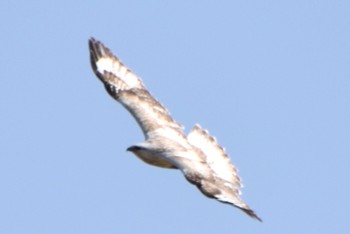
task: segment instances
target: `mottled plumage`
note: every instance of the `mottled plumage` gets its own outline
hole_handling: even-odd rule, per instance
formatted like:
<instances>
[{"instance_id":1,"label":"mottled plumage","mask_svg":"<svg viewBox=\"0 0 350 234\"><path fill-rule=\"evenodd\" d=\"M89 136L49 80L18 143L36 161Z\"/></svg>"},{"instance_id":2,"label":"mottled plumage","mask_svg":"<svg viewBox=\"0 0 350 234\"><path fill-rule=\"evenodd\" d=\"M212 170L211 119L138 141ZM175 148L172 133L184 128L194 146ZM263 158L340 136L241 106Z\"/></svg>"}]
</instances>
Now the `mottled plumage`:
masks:
<instances>
[{"instance_id":1,"label":"mottled plumage","mask_svg":"<svg viewBox=\"0 0 350 234\"><path fill-rule=\"evenodd\" d=\"M239 196L241 184L237 174L237 170L231 162L225 151L207 131L202 129L199 125L195 125L187 137L184 133L182 126L175 121L170 115L167 109L162 106L149 92L145 87L141 79L132 72L100 42L92 38L89 41L91 64L94 72L104 85L108 93L131 113L141 128L146 138L144 142L130 146L127 150L132 152L142 160L147 163L158 167L178 169L181 170L187 180L198 187L201 192L208 197L216 199L221 202L230 204L242 210L250 216L261 221L261 220L248 205L243 202Z\"/></svg>"}]
</instances>

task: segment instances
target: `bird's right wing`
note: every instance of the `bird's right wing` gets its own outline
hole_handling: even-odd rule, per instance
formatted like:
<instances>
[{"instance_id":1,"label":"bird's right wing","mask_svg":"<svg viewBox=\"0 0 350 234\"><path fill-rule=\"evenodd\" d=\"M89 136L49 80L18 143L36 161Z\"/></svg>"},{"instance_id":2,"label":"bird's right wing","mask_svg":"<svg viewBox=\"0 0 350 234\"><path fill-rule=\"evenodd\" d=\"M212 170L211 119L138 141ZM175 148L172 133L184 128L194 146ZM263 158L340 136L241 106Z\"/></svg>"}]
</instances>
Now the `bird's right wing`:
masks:
<instances>
[{"instance_id":1,"label":"bird's right wing","mask_svg":"<svg viewBox=\"0 0 350 234\"><path fill-rule=\"evenodd\" d=\"M167 134L169 138L184 138L181 125L174 121L167 109L162 106L149 92L145 87L141 79L138 77L130 70L100 42L92 38L89 41L90 56L91 64L94 72L104 85L108 93L119 102L131 113L138 123L142 130L146 138L154 138L162 134Z\"/></svg>"},{"instance_id":2,"label":"bird's right wing","mask_svg":"<svg viewBox=\"0 0 350 234\"><path fill-rule=\"evenodd\" d=\"M210 169L213 178L209 181L212 186L215 186L216 190L211 190L213 194L206 194L207 196L215 198L220 201L226 203L233 205L238 208L242 210L250 216L257 219L261 222L261 220L247 204L241 199L239 195L241 194L240 190L241 186L240 179L237 173L237 170L230 160L224 149L217 143L216 139L209 134L206 130L202 129L199 125L194 125L196 126L192 129L187 138L191 145L192 145L201 151L205 157L206 164Z\"/></svg>"}]
</instances>

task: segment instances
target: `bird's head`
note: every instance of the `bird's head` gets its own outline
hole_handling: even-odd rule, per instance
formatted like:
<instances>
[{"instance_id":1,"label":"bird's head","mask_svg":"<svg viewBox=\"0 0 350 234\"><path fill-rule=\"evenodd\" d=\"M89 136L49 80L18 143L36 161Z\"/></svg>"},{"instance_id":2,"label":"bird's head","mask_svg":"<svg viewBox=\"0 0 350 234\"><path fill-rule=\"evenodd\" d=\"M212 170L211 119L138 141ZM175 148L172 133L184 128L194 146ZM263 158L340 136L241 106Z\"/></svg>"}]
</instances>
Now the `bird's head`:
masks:
<instances>
[{"instance_id":1,"label":"bird's head","mask_svg":"<svg viewBox=\"0 0 350 234\"><path fill-rule=\"evenodd\" d=\"M141 150L145 150L145 148L139 145L133 145L129 147L128 146L127 151L134 153L139 152Z\"/></svg>"},{"instance_id":2,"label":"bird's head","mask_svg":"<svg viewBox=\"0 0 350 234\"><path fill-rule=\"evenodd\" d=\"M143 157L144 155L148 155L150 150L147 144L148 143L142 142L144 143L139 143L131 146L127 148L127 151L134 153L135 155L139 157Z\"/></svg>"}]
</instances>

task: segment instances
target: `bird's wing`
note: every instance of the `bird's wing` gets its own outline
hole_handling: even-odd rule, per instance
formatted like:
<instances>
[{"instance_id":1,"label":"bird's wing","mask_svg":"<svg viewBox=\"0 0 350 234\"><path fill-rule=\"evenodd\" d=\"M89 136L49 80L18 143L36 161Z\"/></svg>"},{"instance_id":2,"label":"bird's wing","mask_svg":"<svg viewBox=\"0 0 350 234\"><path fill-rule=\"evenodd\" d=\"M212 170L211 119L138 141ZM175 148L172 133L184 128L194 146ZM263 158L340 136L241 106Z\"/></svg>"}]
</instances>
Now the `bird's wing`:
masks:
<instances>
[{"instance_id":1,"label":"bird's wing","mask_svg":"<svg viewBox=\"0 0 350 234\"><path fill-rule=\"evenodd\" d=\"M138 123L142 130L146 138L151 138L160 135L159 132L166 132L170 138L184 138L181 125L174 121L167 109L162 106L149 92L145 87L141 79L138 77L130 70L107 48L100 42L92 38L89 41L90 56L91 64L94 72L104 85L108 93L119 102L131 113Z\"/></svg>"},{"instance_id":2,"label":"bird's wing","mask_svg":"<svg viewBox=\"0 0 350 234\"><path fill-rule=\"evenodd\" d=\"M202 129L199 125L195 125L189 134L188 137L189 142L194 146L200 149L205 155L207 163L211 169L215 177L227 182L227 186L231 188L235 193L240 194L240 189L242 186L240 182L240 178L238 177L237 170L234 166L230 161L230 159L223 148L218 144L215 138L210 135L206 130Z\"/></svg>"},{"instance_id":3,"label":"bird's wing","mask_svg":"<svg viewBox=\"0 0 350 234\"><path fill-rule=\"evenodd\" d=\"M247 204L240 199L239 195L241 194L240 189L242 186L235 167L231 162L223 147L218 144L215 138L210 135L206 130L202 129L199 125L195 125L187 137L190 144L201 151L205 157L206 163L210 169L213 177L210 181L205 182L211 186L217 188L210 190L214 194L205 194L217 199L222 202L231 204L241 209L250 216L257 219L261 221L261 220ZM203 181L200 183L204 183Z\"/></svg>"}]
</instances>

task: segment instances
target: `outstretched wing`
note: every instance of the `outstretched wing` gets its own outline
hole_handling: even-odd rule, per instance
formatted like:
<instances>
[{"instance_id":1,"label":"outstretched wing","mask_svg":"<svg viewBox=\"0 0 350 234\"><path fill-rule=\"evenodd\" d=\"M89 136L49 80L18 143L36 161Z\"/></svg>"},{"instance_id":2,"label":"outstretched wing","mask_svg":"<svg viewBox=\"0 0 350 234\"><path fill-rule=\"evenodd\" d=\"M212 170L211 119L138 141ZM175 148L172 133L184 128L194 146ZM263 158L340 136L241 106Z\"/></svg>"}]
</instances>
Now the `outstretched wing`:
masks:
<instances>
[{"instance_id":1,"label":"outstretched wing","mask_svg":"<svg viewBox=\"0 0 350 234\"><path fill-rule=\"evenodd\" d=\"M252 217L257 219L261 221L261 220L247 204L243 201L241 199L239 196L241 194L240 189L242 186L240 182L240 179L237 174L237 170L230 160L224 149L217 142L215 138L210 135L207 131L202 129L199 125L195 125L187 137L190 144L197 148L204 154L206 159L206 163L210 169L214 179L210 183L215 186L216 190L212 190L213 194L208 195L217 199L222 202L231 204L239 208Z\"/></svg>"},{"instance_id":2,"label":"outstretched wing","mask_svg":"<svg viewBox=\"0 0 350 234\"><path fill-rule=\"evenodd\" d=\"M172 119L167 109L162 106L149 92L145 87L141 79L138 77L130 70L100 42L92 38L89 41L90 55L91 65L95 73L104 85L107 91L112 97L123 105L133 116L141 127L146 138L154 137L158 131L171 130L167 132L175 133L174 135L182 135L182 126Z\"/></svg>"}]
</instances>

